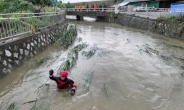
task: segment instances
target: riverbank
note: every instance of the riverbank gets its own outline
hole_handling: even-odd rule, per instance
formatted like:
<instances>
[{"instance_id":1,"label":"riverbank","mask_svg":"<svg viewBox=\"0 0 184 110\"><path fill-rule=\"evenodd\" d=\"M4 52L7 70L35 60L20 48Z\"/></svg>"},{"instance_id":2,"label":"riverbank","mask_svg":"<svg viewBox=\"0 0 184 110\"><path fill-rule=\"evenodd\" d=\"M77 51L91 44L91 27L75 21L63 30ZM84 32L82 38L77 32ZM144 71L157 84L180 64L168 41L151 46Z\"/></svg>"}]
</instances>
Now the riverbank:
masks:
<instances>
[{"instance_id":1,"label":"riverbank","mask_svg":"<svg viewBox=\"0 0 184 110\"><path fill-rule=\"evenodd\" d=\"M184 41L184 24L174 23L170 23L162 21L149 19L147 18L143 18L132 15L123 14L119 14L117 19L116 22L116 23L121 24L121 25L130 27L144 30L151 32L158 33L156 34L164 35L166 37L178 39Z\"/></svg>"},{"instance_id":2,"label":"riverbank","mask_svg":"<svg viewBox=\"0 0 184 110\"><path fill-rule=\"evenodd\" d=\"M18 67L22 65L28 60L38 54L44 50L50 45L57 41L60 36L59 33L63 33L63 31L67 29L68 23L62 13L56 16L59 20L61 21L56 24L53 24L53 25L42 28L41 28L33 34L29 34L18 36L17 35L16 39L9 41L4 42L6 43L0 43L0 78L1 78L9 73Z\"/></svg>"}]
</instances>

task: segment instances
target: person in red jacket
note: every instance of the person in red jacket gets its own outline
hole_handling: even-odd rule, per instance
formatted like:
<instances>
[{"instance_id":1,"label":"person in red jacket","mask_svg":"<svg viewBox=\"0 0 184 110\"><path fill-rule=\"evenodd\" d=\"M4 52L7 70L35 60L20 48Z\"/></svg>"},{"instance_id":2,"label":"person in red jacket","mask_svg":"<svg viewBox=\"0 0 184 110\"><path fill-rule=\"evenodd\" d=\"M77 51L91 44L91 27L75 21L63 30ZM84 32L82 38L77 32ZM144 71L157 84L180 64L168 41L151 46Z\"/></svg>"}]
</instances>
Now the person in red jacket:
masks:
<instances>
[{"instance_id":1,"label":"person in red jacket","mask_svg":"<svg viewBox=\"0 0 184 110\"><path fill-rule=\"evenodd\" d=\"M57 88L60 89L67 89L68 87L72 87L71 91L70 92L71 95L74 95L77 87L78 86L74 85L74 81L68 78L67 79L68 73L68 72L64 70L65 71L60 72L60 77L54 76L53 75L54 71L52 70L50 70L49 73L50 76L49 77L50 79L55 81L57 84Z\"/></svg>"}]
</instances>

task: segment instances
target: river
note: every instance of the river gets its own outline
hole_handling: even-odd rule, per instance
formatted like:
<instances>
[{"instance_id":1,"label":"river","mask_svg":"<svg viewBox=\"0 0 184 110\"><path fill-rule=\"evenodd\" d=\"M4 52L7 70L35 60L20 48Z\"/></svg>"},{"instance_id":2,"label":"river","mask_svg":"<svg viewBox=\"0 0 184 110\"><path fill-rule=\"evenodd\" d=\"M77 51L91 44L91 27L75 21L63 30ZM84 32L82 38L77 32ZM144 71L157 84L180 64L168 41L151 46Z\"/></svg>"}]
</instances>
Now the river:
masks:
<instances>
[{"instance_id":1,"label":"river","mask_svg":"<svg viewBox=\"0 0 184 110\"><path fill-rule=\"evenodd\" d=\"M56 60L50 59L43 64L35 68L30 67L32 60L29 61L2 79L0 81L0 110L6 110L11 104L19 110L29 110L32 108L40 110L183 110L184 106L184 55L184 43L180 41L168 38L155 34L135 29L130 28L117 24L101 22L96 22L92 19L84 18L88 21L69 21L77 25L78 31L78 35L76 41L68 50L64 51L57 50L52 46L33 58L40 58L48 56L52 56ZM80 52L76 64L69 73L69 78L73 79L77 87L77 93L73 96L69 95L69 89L65 90L58 90L54 81L47 80L48 78L48 70L53 69L57 74L57 70L61 64L66 58L67 54L71 48L82 43L89 45ZM84 53L93 49L94 55L86 56ZM38 91L39 86L43 85L46 81L47 84ZM36 99L38 97L37 102L28 102Z\"/></svg>"}]
</instances>

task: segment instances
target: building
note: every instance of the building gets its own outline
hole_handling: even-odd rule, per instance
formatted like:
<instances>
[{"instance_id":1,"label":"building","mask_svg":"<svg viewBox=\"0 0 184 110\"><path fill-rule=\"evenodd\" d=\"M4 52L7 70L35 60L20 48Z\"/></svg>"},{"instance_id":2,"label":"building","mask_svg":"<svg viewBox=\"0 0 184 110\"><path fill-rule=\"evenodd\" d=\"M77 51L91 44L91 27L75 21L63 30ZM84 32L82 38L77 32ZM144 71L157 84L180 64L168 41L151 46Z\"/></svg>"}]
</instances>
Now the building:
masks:
<instances>
[{"instance_id":1,"label":"building","mask_svg":"<svg viewBox=\"0 0 184 110\"><path fill-rule=\"evenodd\" d=\"M143 7L150 8L148 7L161 8L170 8L170 5L173 3L177 2L179 0L124 0L123 3L127 3L124 5L132 5L134 7Z\"/></svg>"}]
</instances>

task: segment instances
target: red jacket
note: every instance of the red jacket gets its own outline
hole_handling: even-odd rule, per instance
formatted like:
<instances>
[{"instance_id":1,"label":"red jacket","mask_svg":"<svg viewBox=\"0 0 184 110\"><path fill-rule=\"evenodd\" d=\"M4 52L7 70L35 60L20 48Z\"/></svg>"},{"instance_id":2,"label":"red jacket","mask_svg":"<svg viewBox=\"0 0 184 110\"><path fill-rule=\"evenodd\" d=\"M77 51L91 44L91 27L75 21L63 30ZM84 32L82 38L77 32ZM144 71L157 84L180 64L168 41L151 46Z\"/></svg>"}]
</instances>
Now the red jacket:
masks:
<instances>
[{"instance_id":1,"label":"red jacket","mask_svg":"<svg viewBox=\"0 0 184 110\"><path fill-rule=\"evenodd\" d=\"M50 76L49 77L50 79L55 81L57 84L57 88L60 89L66 89L70 86L73 88L71 89L76 89L77 87L78 86L74 85L74 81L68 78L64 79L66 80L61 80L61 78L60 77Z\"/></svg>"}]
</instances>

